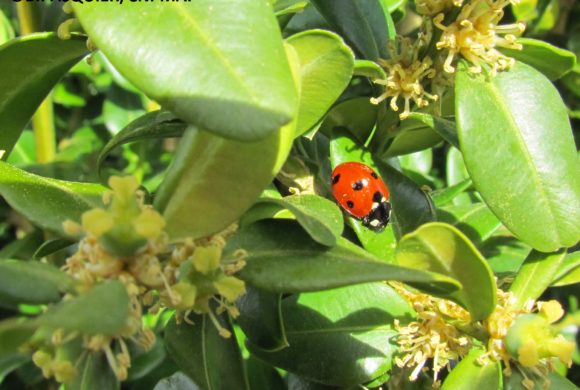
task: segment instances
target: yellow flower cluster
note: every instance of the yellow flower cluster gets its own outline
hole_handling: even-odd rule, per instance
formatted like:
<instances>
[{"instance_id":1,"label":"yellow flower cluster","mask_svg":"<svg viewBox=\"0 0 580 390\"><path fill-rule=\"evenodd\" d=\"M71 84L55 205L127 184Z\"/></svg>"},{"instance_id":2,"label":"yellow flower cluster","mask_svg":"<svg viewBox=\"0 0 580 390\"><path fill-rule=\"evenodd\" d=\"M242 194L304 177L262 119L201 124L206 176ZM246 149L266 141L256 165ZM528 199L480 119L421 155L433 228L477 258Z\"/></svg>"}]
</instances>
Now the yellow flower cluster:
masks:
<instances>
[{"instance_id":1,"label":"yellow flower cluster","mask_svg":"<svg viewBox=\"0 0 580 390\"><path fill-rule=\"evenodd\" d=\"M112 191L104 195L103 202L106 207L89 210L82 215L81 224L67 220L63 227L68 234L81 236L77 251L67 259L64 270L76 280L76 289L79 295L108 280L122 281L130 298L129 313L125 326L116 336L71 334L65 336L61 330L54 331L49 345L40 346L33 356L33 360L46 377L53 377L60 382L66 382L75 377L75 364L59 355L64 339L68 346L76 344L86 352L103 352L109 365L119 380L126 380L131 360L126 341L130 340L146 350L150 349L155 342L155 334L143 325L143 312L155 313L164 308L175 309L177 320L188 321L187 316L192 312L209 315L222 337L230 337L229 332L221 326L214 315L226 311L235 318L239 313L233 302L246 291L244 282L232 275L244 266L245 251L236 251L230 259L224 259L221 254L227 239L235 230L235 226L213 236L197 240L187 239L172 243L164 230L165 222L162 216L150 206L144 203L144 193L138 190L139 185L133 177L112 177L109 182Z\"/></svg>"}]
</instances>

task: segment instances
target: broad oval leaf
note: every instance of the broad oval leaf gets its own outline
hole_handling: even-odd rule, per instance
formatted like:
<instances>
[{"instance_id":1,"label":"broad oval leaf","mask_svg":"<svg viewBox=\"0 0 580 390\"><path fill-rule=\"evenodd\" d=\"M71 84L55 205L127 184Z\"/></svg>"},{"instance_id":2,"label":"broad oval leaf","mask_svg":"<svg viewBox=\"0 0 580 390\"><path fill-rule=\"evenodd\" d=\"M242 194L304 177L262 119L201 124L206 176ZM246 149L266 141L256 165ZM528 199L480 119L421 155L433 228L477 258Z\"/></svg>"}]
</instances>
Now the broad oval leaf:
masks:
<instances>
[{"instance_id":1,"label":"broad oval leaf","mask_svg":"<svg viewBox=\"0 0 580 390\"><path fill-rule=\"evenodd\" d=\"M0 133L0 150L5 151L1 158L5 159L16 143L22 131L42 101L59 80L76 63L88 53L84 39L74 36L67 40L61 40L53 33L41 33L28 35L9 41L0 47L0 74L5 75L0 80L0 121L2 125Z\"/></svg>"},{"instance_id":2,"label":"broad oval leaf","mask_svg":"<svg viewBox=\"0 0 580 390\"><path fill-rule=\"evenodd\" d=\"M73 285L73 280L66 274L54 266L34 261L0 260L0 303L11 305L24 304L45 304L59 301L63 293L71 290Z\"/></svg>"},{"instance_id":3,"label":"broad oval leaf","mask_svg":"<svg viewBox=\"0 0 580 390\"><path fill-rule=\"evenodd\" d=\"M250 285L272 292L291 292L316 291L360 283L387 280L396 280L406 282L428 291L443 293L454 291L459 287L457 282L452 279L438 274L391 265L384 262L345 239L340 239L336 246L329 248L313 241L295 222L286 220L264 220L241 229L227 242L226 255L238 249L243 249L248 252L247 263L238 275Z\"/></svg>"},{"instance_id":4,"label":"broad oval leaf","mask_svg":"<svg viewBox=\"0 0 580 390\"><path fill-rule=\"evenodd\" d=\"M505 226L523 241L540 251L548 252L574 245L580 238L580 172L578 168L578 159L565 106L555 87L541 74L527 65L517 63L510 71L502 72L489 81L484 75L475 76L468 74L465 69L460 69L456 77L456 101L457 119L460 144L467 168L478 190L487 204Z\"/></svg>"},{"instance_id":5,"label":"broad oval leaf","mask_svg":"<svg viewBox=\"0 0 580 390\"><path fill-rule=\"evenodd\" d=\"M503 385L501 364L496 361L491 361L482 366L477 360L485 351L474 348L450 371L440 390L469 390L473 389L484 390L493 390L502 389Z\"/></svg>"},{"instance_id":6,"label":"broad oval leaf","mask_svg":"<svg viewBox=\"0 0 580 390\"><path fill-rule=\"evenodd\" d=\"M126 2L117 8L103 7L100 3L73 4L76 15L91 38L120 73L149 96L187 122L220 135L240 140L257 140L265 137L289 122L294 116L297 99L296 92L276 19L267 1L242 0L234 2L216 2L212 0L196 0L195 2L170 4L152 3L144 7L140 3ZM181 37L168 43L168 36Z\"/></svg>"},{"instance_id":7,"label":"broad oval leaf","mask_svg":"<svg viewBox=\"0 0 580 390\"><path fill-rule=\"evenodd\" d=\"M314 240L324 245L330 246L334 246L341 235L344 227L343 215L339 208L332 202L319 196L310 194L305 194L301 195L293 195L278 199L264 198L260 199L259 204L264 202L276 204L288 210L295 216L297 221L309 234Z\"/></svg>"},{"instance_id":8,"label":"broad oval leaf","mask_svg":"<svg viewBox=\"0 0 580 390\"><path fill-rule=\"evenodd\" d=\"M438 210L438 221L448 223L456 227L461 231L477 246L481 245L485 241L496 231L503 225L484 203L475 203L463 205L451 205Z\"/></svg>"},{"instance_id":9,"label":"broad oval leaf","mask_svg":"<svg viewBox=\"0 0 580 390\"><path fill-rule=\"evenodd\" d=\"M290 124L263 140L252 142L244 142L226 139L207 132L193 129L187 130L180 142L178 150L166 176L160 187L154 202L156 208L162 211L167 223L167 231L173 238L184 237L198 238L220 231L236 220L253 204L260 194L276 175L286 159L291 147L294 134L294 125Z\"/></svg>"},{"instance_id":10,"label":"broad oval leaf","mask_svg":"<svg viewBox=\"0 0 580 390\"><path fill-rule=\"evenodd\" d=\"M545 41L527 38L520 38L516 41L523 46L522 50L518 50L501 48L500 51L512 58L527 64L535 68L551 80L556 80L560 78L570 71L576 63L576 57L573 52L556 47Z\"/></svg>"},{"instance_id":11,"label":"broad oval leaf","mask_svg":"<svg viewBox=\"0 0 580 390\"><path fill-rule=\"evenodd\" d=\"M353 74L354 56L349 47L345 45L341 38L336 34L322 30L309 30L289 37L286 42L294 48L300 63L299 71L300 77L300 101L296 126L296 136L300 136L313 127L319 122L348 85Z\"/></svg>"},{"instance_id":12,"label":"broad oval leaf","mask_svg":"<svg viewBox=\"0 0 580 390\"><path fill-rule=\"evenodd\" d=\"M170 355L184 373L188 375L201 389L212 390L249 389L248 381L243 366L242 357L234 334L228 320L223 315L215 317L220 326L233 333L230 338L224 338L219 334L215 324L209 319L208 315L196 315L190 314L189 318L193 323L193 325L183 321L177 325L175 318L171 318L165 329L165 342Z\"/></svg>"},{"instance_id":13,"label":"broad oval leaf","mask_svg":"<svg viewBox=\"0 0 580 390\"><path fill-rule=\"evenodd\" d=\"M268 352L249 344L250 351L258 357L270 363L307 379L331 385L348 387L367 382L386 373L392 366L397 347L393 339L397 334L393 327L394 320L398 319L403 323L408 323L414 317L414 313L408 303L386 284L373 283L342 288L323 292L302 294L285 298L282 303L283 316L290 346L277 352Z\"/></svg>"},{"instance_id":14,"label":"broad oval leaf","mask_svg":"<svg viewBox=\"0 0 580 390\"><path fill-rule=\"evenodd\" d=\"M56 232L65 235L61 224L66 220L79 221L82 213L91 208L100 206L102 195L107 189L97 184L70 182L43 177L31 174L0 161L0 193L9 204L36 225Z\"/></svg>"},{"instance_id":15,"label":"broad oval leaf","mask_svg":"<svg viewBox=\"0 0 580 390\"><path fill-rule=\"evenodd\" d=\"M399 264L411 268L436 272L452 277L459 281L463 286L461 290L451 293L447 297L464 306L470 313L473 320L484 320L492 313L496 305L495 283L493 274L485 260L470 241L458 230L450 225L436 222L423 225L413 233L408 234L402 238L397 249L397 260Z\"/></svg>"},{"instance_id":16,"label":"broad oval leaf","mask_svg":"<svg viewBox=\"0 0 580 390\"><path fill-rule=\"evenodd\" d=\"M183 135L187 125L170 112L164 111L154 111L146 114L133 121L116 134L104 147L100 153L97 162L97 166L100 174L101 169L104 162L109 153L116 148L124 144L149 139L153 139L173 137L179 137Z\"/></svg>"},{"instance_id":17,"label":"broad oval leaf","mask_svg":"<svg viewBox=\"0 0 580 390\"><path fill-rule=\"evenodd\" d=\"M118 281L109 281L111 282L100 283L87 292L69 300L63 301L53 306L37 320L39 325L48 327L52 329L63 329L67 332L77 332L87 335L101 334L114 336L124 328L129 315L129 296L124 285Z\"/></svg>"},{"instance_id":18,"label":"broad oval leaf","mask_svg":"<svg viewBox=\"0 0 580 390\"><path fill-rule=\"evenodd\" d=\"M530 253L523 264L510 288L516 299L515 305L519 306L523 306L528 299L536 300L551 284L561 265L566 255L566 250L565 249L552 253L543 253L535 250Z\"/></svg>"}]
</instances>

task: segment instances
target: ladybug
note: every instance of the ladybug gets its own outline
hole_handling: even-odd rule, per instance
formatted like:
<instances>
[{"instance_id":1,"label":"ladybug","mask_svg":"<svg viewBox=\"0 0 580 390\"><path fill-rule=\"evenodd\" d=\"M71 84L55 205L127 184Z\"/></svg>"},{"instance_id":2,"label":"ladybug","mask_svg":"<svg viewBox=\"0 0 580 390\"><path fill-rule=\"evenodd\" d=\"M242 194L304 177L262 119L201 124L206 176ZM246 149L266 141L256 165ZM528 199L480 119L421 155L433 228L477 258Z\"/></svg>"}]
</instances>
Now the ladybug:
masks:
<instances>
[{"instance_id":1,"label":"ladybug","mask_svg":"<svg viewBox=\"0 0 580 390\"><path fill-rule=\"evenodd\" d=\"M331 178L332 189L333 195L339 205L349 214L362 221L364 226L374 231L379 232L383 230L389 222L391 206L389 202L389 190L381 178L368 166L362 163L356 162L347 162L336 166L332 173Z\"/></svg>"}]
</instances>

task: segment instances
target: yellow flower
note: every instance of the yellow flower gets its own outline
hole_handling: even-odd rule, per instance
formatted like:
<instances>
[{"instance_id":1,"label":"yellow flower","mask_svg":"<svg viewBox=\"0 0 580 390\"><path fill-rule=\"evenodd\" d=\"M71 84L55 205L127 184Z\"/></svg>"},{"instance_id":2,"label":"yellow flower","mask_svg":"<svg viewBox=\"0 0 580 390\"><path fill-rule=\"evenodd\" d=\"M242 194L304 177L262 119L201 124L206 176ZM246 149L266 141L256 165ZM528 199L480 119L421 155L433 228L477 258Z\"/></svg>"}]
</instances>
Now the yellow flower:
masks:
<instances>
[{"instance_id":1,"label":"yellow flower","mask_svg":"<svg viewBox=\"0 0 580 390\"><path fill-rule=\"evenodd\" d=\"M439 13L433 20L434 25L443 31L440 39L435 46L439 49L447 49L448 51L443 67L446 72L452 73L456 70L452 63L459 54L473 65L469 70L474 73L481 72L483 63L491 66L493 75L499 70L509 69L514 63L513 59L504 55L495 48L502 47L521 50L522 46L516 42L516 34L521 34L526 26L522 23L498 26L498 23L504 15L503 8L509 4L509 0L473 0L462 8L456 20L447 27L442 24L445 14Z\"/></svg>"},{"instance_id":2,"label":"yellow flower","mask_svg":"<svg viewBox=\"0 0 580 390\"><path fill-rule=\"evenodd\" d=\"M155 238L159 236L163 230L165 226L165 221L161 215L156 211L150 208L145 208L137 218L133 220L133 224L135 229L138 234L146 238L151 239Z\"/></svg>"},{"instance_id":3,"label":"yellow flower","mask_svg":"<svg viewBox=\"0 0 580 390\"><path fill-rule=\"evenodd\" d=\"M235 302L235 300L246 292L245 285L244 281L232 276L228 276L222 275L215 282L214 280L214 285L218 291L220 295L224 297L230 302Z\"/></svg>"},{"instance_id":4,"label":"yellow flower","mask_svg":"<svg viewBox=\"0 0 580 390\"><path fill-rule=\"evenodd\" d=\"M207 247L197 247L194 252L192 258L192 262L196 270L206 275L210 273L219 269L222 249L220 247L211 245Z\"/></svg>"},{"instance_id":5,"label":"yellow flower","mask_svg":"<svg viewBox=\"0 0 580 390\"><path fill-rule=\"evenodd\" d=\"M82 228L87 232L98 238L112 229L114 225L114 217L107 211L103 209L99 208L95 208L83 213L82 218Z\"/></svg>"}]
</instances>

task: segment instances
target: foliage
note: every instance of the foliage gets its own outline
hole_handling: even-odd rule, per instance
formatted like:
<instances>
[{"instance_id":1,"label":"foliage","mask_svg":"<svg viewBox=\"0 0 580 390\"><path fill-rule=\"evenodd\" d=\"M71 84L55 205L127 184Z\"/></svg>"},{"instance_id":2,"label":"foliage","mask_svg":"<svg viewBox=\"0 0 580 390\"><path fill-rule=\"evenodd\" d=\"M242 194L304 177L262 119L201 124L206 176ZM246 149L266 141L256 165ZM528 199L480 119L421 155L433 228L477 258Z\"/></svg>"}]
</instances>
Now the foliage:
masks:
<instances>
[{"instance_id":1,"label":"foliage","mask_svg":"<svg viewBox=\"0 0 580 390\"><path fill-rule=\"evenodd\" d=\"M229 1L197 0L189 2L15 2L0 4L0 221L0 388L52 388L61 382L65 389L425 389L574 389L580 380L577 338L580 316L575 290L580 282L580 175L577 142L580 126L580 6L571 1L449 0L309 0ZM347 160L372 166L389 188L390 222L383 231L374 231L342 210L333 199L331 171Z\"/></svg>"}]
</instances>

